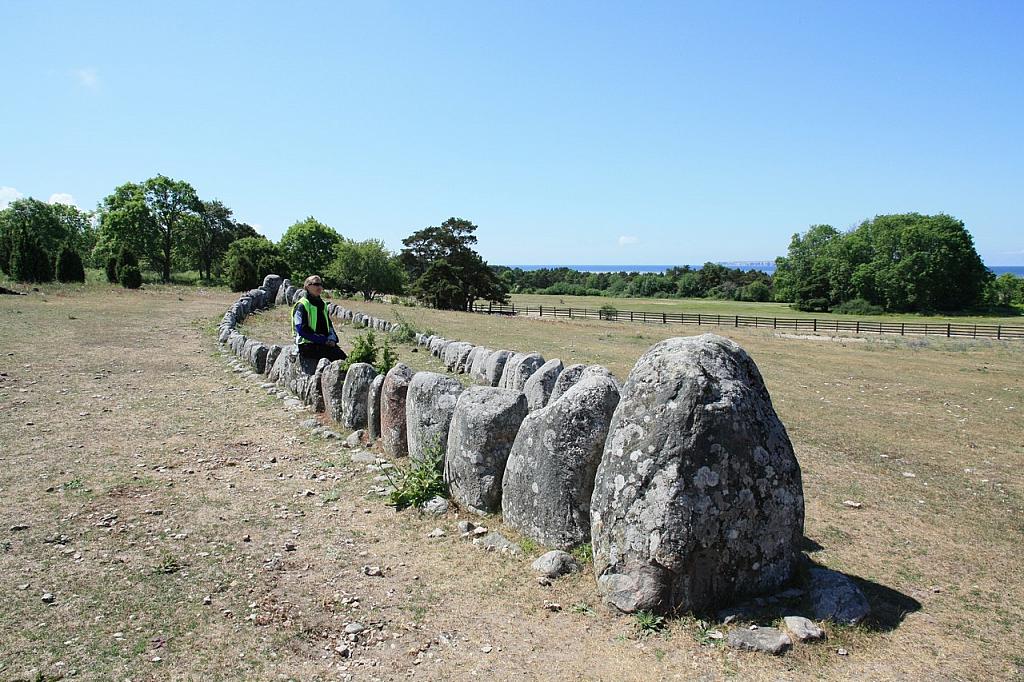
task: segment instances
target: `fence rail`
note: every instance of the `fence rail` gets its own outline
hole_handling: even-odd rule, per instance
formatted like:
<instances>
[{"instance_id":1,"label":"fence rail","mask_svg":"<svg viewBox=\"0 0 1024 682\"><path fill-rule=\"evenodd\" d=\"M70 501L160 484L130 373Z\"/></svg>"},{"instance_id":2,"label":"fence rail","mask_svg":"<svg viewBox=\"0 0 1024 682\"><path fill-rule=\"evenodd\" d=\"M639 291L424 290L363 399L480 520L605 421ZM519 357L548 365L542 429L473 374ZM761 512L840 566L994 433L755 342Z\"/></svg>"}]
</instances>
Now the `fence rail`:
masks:
<instances>
[{"instance_id":1,"label":"fence rail","mask_svg":"<svg viewBox=\"0 0 1024 682\"><path fill-rule=\"evenodd\" d=\"M1024 325L1007 325L910 322L888 322L865 320L767 317L697 313L667 313L579 308L562 308L551 306L528 306L475 304L472 309L475 313L505 315L532 315L544 317L622 321L637 323L684 324L704 326L764 328L814 332L849 332L857 334L881 334L943 336L949 338L963 338L1009 340L1024 340Z\"/></svg>"}]
</instances>

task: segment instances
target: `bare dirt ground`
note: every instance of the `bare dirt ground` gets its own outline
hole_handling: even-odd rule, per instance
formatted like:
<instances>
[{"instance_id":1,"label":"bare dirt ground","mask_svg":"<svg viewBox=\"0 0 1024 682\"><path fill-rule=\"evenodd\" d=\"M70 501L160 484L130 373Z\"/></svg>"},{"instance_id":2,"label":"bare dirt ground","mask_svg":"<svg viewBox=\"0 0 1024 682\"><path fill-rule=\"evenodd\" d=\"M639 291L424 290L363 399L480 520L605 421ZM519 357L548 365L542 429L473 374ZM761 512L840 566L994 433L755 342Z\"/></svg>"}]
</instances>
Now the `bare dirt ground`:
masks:
<instances>
[{"instance_id":1,"label":"bare dirt ground","mask_svg":"<svg viewBox=\"0 0 1024 682\"><path fill-rule=\"evenodd\" d=\"M311 413L287 411L217 353L211 329L235 296L224 291L152 286L136 292L92 285L0 299L0 577L0 679L195 680L474 679L1024 679L1019 641L1024 613L1021 461L1024 456L1024 345L885 341L845 344L782 339L763 332L731 333L758 361L805 472L808 549L814 561L859 577L877 615L862 628L829 627L827 643L798 646L781 659L724 649L692 618L675 619L664 633L639 637L632 618L609 615L596 600L592 575L576 575L541 587L528 569L536 547L520 559L487 553L457 537L455 512L438 519L393 510L372 492L375 474L334 441L317 438L299 424ZM373 304L352 305L392 320L395 313L456 338L607 365L623 379L634 360L659 337L696 333L694 328L626 328L613 323L498 319ZM287 312L278 310L250 319L246 331L266 340L287 339ZM401 358L420 368L436 368L435 359L404 346ZM351 644L343 629L356 621L366 627ZM437 526L445 537L426 537Z\"/></svg>"}]
</instances>

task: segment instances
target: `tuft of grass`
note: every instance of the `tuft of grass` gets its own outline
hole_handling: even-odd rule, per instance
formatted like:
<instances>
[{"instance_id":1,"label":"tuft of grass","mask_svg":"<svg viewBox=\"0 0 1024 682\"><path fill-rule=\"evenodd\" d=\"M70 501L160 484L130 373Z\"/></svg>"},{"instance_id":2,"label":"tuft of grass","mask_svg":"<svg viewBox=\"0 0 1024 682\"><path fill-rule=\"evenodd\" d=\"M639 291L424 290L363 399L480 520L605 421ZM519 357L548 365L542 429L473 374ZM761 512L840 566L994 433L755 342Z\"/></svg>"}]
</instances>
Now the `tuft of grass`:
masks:
<instances>
[{"instance_id":1,"label":"tuft of grass","mask_svg":"<svg viewBox=\"0 0 1024 682\"><path fill-rule=\"evenodd\" d=\"M594 611L590 604L584 601L580 601L572 605L570 610L575 613L578 613L586 615L593 615Z\"/></svg>"},{"instance_id":2,"label":"tuft of grass","mask_svg":"<svg viewBox=\"0 0 1024 682\"><path fill-rule=\"evenodd\" d=\"M385 474L394 489L389 495L389 504L401 510L411 506L418 506L437 496L448 498L449 493L442 474L444 451L438 443L426 449L424 459L412 462L408 468L386 469Z\"/></svg>"},{"instance_id":3,"label":"tuft of grass","mask_svg":"<svg viewBox=\"0 0 1024 682\"><path fill-rule=\"evenodd\" d=\"M574 548L569 552L573 557L584 566L587 567L591 566L593 562L593 551L591 543L585 543Z\"/></svg>"},{"instance_id":4,"label":"tuft of grass","mask_svg":"<svg viewBox=\"0 0 1024 682\"><path fill-rule=\"evenodd\" d=\"M645 637L662 632L667 626L667 622L665 618L650 611L640 611L634 614L634 624L638 637Z\"/></svg>"},{"instance_id":5,"label":"tuft of grass","mask_svg":"<svg viewBox=\"0 0 1024 682\"><path fill-rule=\"evenodd\" d=\"M518 542L519 546L525 554L531 555L537 552L541 548L539 544L531 538L523 537Z\"/></svg>"},{"instance_id":6,"label":"tuft of grass","mask_svg":"<svg viewBox=\"0 0 1024 682\"><path fill-rule=\"evenodd\" d=\"M177 558L170 554L166 553L161 555L160 560L154 568L154 572L160 574L171 574L175 573L183 568L183 564Z\"/></svg>"}]
</instances>

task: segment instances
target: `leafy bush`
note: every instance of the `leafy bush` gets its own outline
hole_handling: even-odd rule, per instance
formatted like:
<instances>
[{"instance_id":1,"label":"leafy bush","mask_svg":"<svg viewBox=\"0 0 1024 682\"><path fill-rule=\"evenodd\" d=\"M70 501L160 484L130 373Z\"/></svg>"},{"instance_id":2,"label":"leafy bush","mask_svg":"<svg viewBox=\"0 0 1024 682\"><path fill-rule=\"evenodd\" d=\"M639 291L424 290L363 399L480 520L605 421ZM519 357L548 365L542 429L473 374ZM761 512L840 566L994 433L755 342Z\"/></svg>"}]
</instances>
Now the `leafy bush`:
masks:
<instances>
[{"instance_id":1,"label":"leafy bush","mask_svg":"<svg viewBox=\"0 0 1024 682\"><path fill-rule=\"evenodd\" d=\"M260 278L268 274L277 274L284 278L290 278L291 272L289 265L282 256L274 253L262 253L256 261L257 277Z\"/></svg>"},{"instance_id":2,"label":"leafy bush","mask_svg":"<svg viewBox=\"0 0 1024 682\"><path fill-rule=\"evenodd\" d=\"M377 346L377 338L373 331L369 330L354 339L352 349L341 367L346 370L354 363L366 363L372 365L381 374L385 374L398 362L397 354L386 339L381 346Z\"/></svg>"},{"instance_id":3,"label":"leafy bush","mask_svg":"<svg viewBox=\"0 0 1024 682\"><path fill-rule=\"evenodd\" d=\"M433 446L427 448L422 460L412 462L408 468L386 469L385 473L394 489L389 496L389 504L401 510L411 506L418 506L438 496L447 498L449 494L442 475L444 456L444 449L436 441Z\"/></svg>"},{"instance_id":4,"label":"leafy bush","mask_svg":"<svg viewBox=\"0 0 1024 682\"><path fill-rule=\"evenodd\" d=\"M829 303L828 299L822 298L810 298L812 299L802 300L793 303L791 307L806 312L829 312Z\"/></svg>"},{"instance_id":5,"label":"leafy bush","mask_svg":"<svg viewBox=\"0 0 1024 682\"><path fill-rule=\"evenodd\" d=\"M253 263L247 256L240 254L234 254L229 262L227 274L229 286L234 292L244 291L255 288L259 285L259 276L256 267Z\"/></svg>"},{"instance_id":6,"label":"leafy bush","mask_svg":"<svg viewBox=\"0 0 1024 682\"><path fill-rule=\"evenodd\" d=\"M862 298L856 298L840 304L832 308L831 312L835 313L855 315L879 315L884 313L883 307L878 305L874 305Z\"/></svg>"},{"instance_id":7,"label":"leafy bush","mask_svg":"<svg viewBox=\"0 0 1024 682\"><path fill-rule=\"evenodd\" d=\"M142 283L142 277L140 269L135 265L125 265L119 269L118 273L120 284L124 287L130 289L137 289L141 287Z\"/></svg>"},{"instance_id":8,"label":"leafy bush","mask_svg":"<svg viewBox=\"0 0 1024 682\"><path fill-rule=\"evenodd\" d=\"M111 256L106 260L105 267L105 274L108 283L118 283L117 270L117 263L118 261L117 256Z\"/></svg>"},{"instance_id":9,"label":"leafy bush","mask_svg":"<svg viewBox=\"0 0 1024 682\"><path fill-rule=\"evenodd\" d=\"M639 637L643 637L660 632L666 628L667 624L666 620L663 616L657 615L649 611L639 611L634 614L634 623Z\"/></svg>"},{"instance_id":10,"label":"leafy bush","mask_svg":"<svg viewBox=\"0 0 1024 682\"><path fill-rule=\"evenodd\" d=\"M61 282L85 282L85 272L81 257L75 250L65 246L61 252L57 262L56 275L57 280Z\"/></svg>"},{"instance_id":11,"label":"leafy bush","mask_svg":"<svg viewBox=\"0 0 1024 682\"><path fill-rule=\"evenodd\" d=\"M417 330L412 324L396 313L397 324L389 334L390 340L396 343L411 343L416 339Z\"/></svg>"},{"instance_id":12,"label":"leafy bush","mask_svg":"<svg viewBox=\"0 0 1024 682\"><path fill-rule=\"evenodd\" d=\"M49 282L53 280L53 269L50 255L44 248L38 239L24 231L19 231L13 236L10 260L10 272L12 279L24 282Z\"/></svg>"},{"instance_id":13,"label":"leafy bush","mask_svg":"<svg viewBox=\"0 0 1024 682\"><path fill-rule=\"evenodd\" d=\"M123 267L130 266L139 267L139 262L137 256L128 247L121 247L117 255L116 270L118 280L119 282L121 278L120 274Z\"/></svg>"},{"instance_id":14,"label":"leafy bush","mask_svg":"<svg viewBox=\"0 0 1024 682\"><path fill-rule=\"evenodd\" d=\"M599 309L599 316L604 319L609 320L617 320L618 309L614 306L610 304L603 304Z\"/></svg>"}]
</instances>

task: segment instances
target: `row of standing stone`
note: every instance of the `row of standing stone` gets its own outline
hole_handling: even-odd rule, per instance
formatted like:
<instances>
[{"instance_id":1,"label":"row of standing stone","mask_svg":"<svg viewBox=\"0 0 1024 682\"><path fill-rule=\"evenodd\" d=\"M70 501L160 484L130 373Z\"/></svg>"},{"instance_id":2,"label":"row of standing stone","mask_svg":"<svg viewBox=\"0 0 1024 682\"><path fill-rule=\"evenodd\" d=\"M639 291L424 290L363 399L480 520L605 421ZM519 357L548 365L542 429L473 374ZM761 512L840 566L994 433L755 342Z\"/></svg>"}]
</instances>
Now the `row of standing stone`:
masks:
<instances>
[{"instance_id":1,"label":"row of standing stone","mask_svg":"<svg viewBox=\"0 0 1024 682\"><path fill-rule=\"evenodd\" d=\"M474 385L465 388L457 378L434 372L416 372L400 362L383 376L363 362L342 370L340 362L309 363L300 357L295 346L280 347L245 338L235 327L250 313L276 302L293 304L303 291L271 274L260 288L244 293L225 315L219 339L261 373L349 429L366 429L390 457L443 460L444 476L454 499L464 508L482 514L501 513L506 524L546 546L567 549L592 541L597 588L607 602L624 611L706 610L779 589L795 575L803 529L803 496L800 469L785 429L777 416L756 365L736 343L714 335L669 339L656 344L641 357L622 386L606 368L547 361L538 354L493 349L421 333L415 340L443 362L447 371L470 375ZM867 602L854 586L830 615L844 622L857 622L867 614ZM392 323L329 303L329 314L359 326L389 331ZM811 569L811 580L835 585L838 574Z\"/></svg>"}]
</instances>

